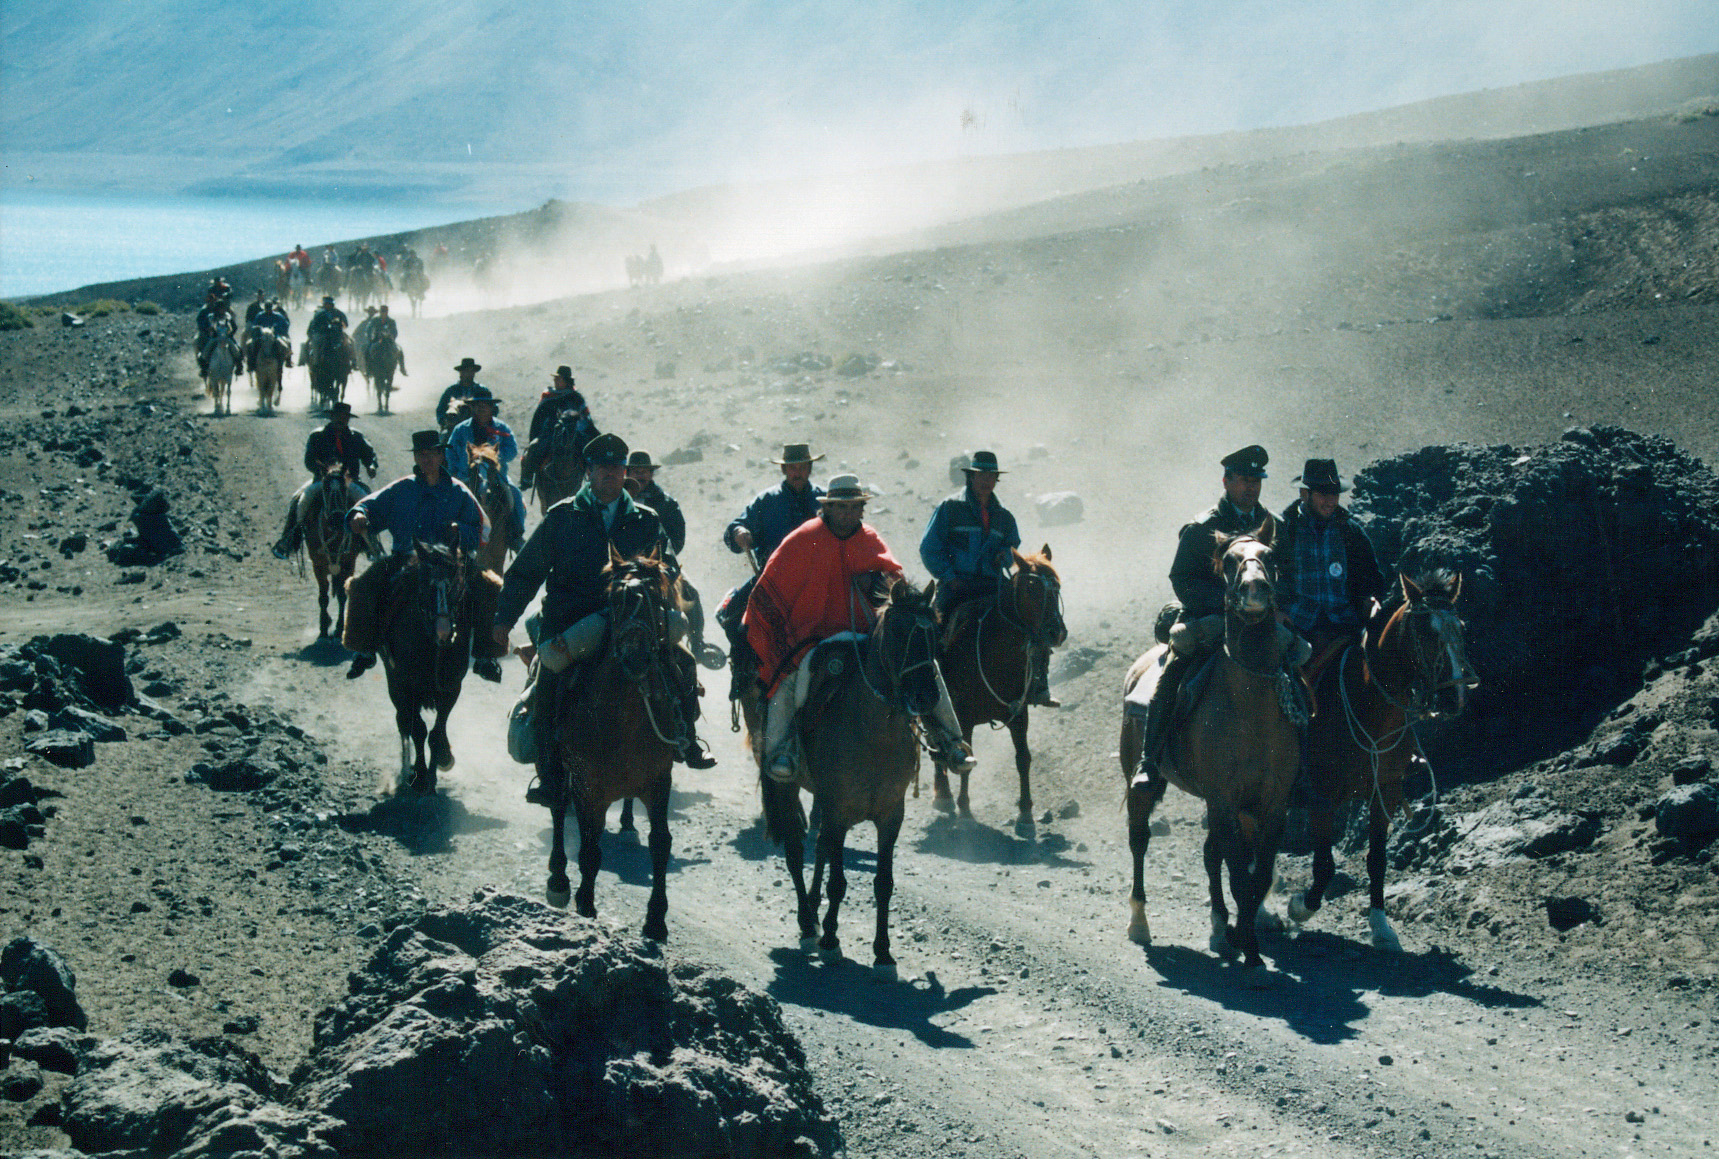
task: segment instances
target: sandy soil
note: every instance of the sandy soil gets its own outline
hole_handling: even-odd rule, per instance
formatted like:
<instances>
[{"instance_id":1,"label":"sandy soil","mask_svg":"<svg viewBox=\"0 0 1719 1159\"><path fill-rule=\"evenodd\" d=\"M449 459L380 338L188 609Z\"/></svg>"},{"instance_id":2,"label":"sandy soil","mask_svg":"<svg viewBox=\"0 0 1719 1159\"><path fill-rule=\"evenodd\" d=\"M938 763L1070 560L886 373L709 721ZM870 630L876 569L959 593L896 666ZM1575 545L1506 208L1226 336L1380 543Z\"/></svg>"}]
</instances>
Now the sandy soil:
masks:
<instances>
[{"instance_id":1,"label":"sandy soil","mask_svg":"<svg viewBox=\"0 0 1719 1159\"><path fill-rule=\"evenodd\" d=\"M1719 1054L1713 876L1703 863L1649 864L1646 855L1516 865L1489 877L1402 874L1399 957L1369 948L1361 890L1346 892L1301 934L1266 938L1263 972L1226 966L1209 955L1198 803L1172 794L1147 866L1154 948L1126 942L1126 852L1115 751L1120 674L1144 644L1179 524L1217 494L1220 454L1258 440L1274 454L1266 501L1281 507L1303 455L1334 455L1344 469L1429 442L1547 440L1574 423L1611 422L1669 436L1710 462L1719 450L1709 368L1716 309L1696 297L1659 307L1615 293L1582 312L1483 311L1494 270L1428 258L1411 275L1470 305L1384 325L1379 303L1409 278L1349 228L1292 246L1298 219L1263 187L1259 249L1218 229L1168 242L1152 220L1035 233L1010 220L987 241L814 267L709 278L401 325L411 371L390 418L359 418L392 475L457 358L471 353L518 426L556 363L571 362L602 426L657 454L696 448L703 458L658 475L688 513L688 571L710 599L745 573L717 541L723 523L772 476L768 453L805 438L881 492L868 517L907 559L958 452L990 445L1010 469L1001 491L1032 546L1050 541L1066 583L1070 635L1056 689L1064 708L1034 714L1036 840L1012 832L1014 785L1005 737L981 735L971 827L913 800L901 840L894 925L904 981L886 985L859 964L809 961L798 952L786 872L758 826L755 786L713 677L703 727L722 764L706 774L677 770L668 953L715 963L779 1000L856 1155L1692 1155L1710 1146ZM381 790L399 761L381 678L344 682L341 651L315 640L313 589L266 554L310 429L302 371L292 372L283 418L209 418L177 347L130 356L139 318L61 331L0 335L0 408L16 430L45 434L64 423L42 409L119 404L107 435L174 480L176 510L219 533L133 586L91 552L72 564L45 550L54 582L9 603L0 643L70 628L103 633L175 620L183 635L134 649L171 709L208 730L105 745L89 770L29 770L64 795L29 855L7 851L2 936L26 931L68 956L96 1034L142 1019L206 1034L256 1014L245 1042L283 1073L303 1054L313 1013L336 997L369 939L426 899L461 898L483 884L539 895L549 835L500 739L519 670L500 688L469 680L453 721L456 766L431 802L394 801ZM8 516L5 548L122 518L129 499L115 482L91 480L82 512L43 488L80 477L75 462L27 437L0 453ZM1552 931L1539 900L1598 873L1625 898L1664 894L1663 918ZM184 777L212 746L285 748L301 768L271 794L217 793ZM641 841L607 834L597 920L637 929L649 871ZM857 834L844 932L862 961L871 923L869 834ZM52 1146L64 1136L24 1122L57 1088L0 1112L0 1147ZM777 365L798 352L877 354L884 366L856 378ZM1039 527L1030 495L1077 490L1087 517L1073 527ZM1671 216L1663 202L1589 206L1644 222ZM1306 859L1284 858L1285 881L1306 880ZM7 746L22 738L17 713L0 723ZM165 983L180 966L200 976L194 988ZM1471 230L1448 229L1451 245L1484 245ZM186 320L155 324L182 343Z\"/></svg>"}]
</instances>

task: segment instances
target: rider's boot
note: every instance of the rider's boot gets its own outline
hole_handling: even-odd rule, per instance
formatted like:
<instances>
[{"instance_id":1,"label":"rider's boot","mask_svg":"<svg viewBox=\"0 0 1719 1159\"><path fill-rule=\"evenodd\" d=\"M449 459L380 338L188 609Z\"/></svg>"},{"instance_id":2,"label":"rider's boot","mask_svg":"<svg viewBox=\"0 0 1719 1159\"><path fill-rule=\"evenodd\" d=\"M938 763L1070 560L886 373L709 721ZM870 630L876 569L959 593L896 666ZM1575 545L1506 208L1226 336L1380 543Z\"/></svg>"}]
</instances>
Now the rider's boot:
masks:
<instances>
[{"instance_id":1,"label":"rider's boot","mask_svg":"<svg viewBox=\"0 0 1719 1159\"><path fill-rule=\"evenodd\" d=\"M503 674L498 660L491 657L478 657L473 660L471 669L474 674L489 682L498 683L502 680Z\"/></svg>"},{"instance_id":2,"label":"rider's boot","mask_svg":"<svg viewBox=\"0 0 1719 1159\"><path fill-rule=\"evenodd\" d=\"M302 540L302 529L299 524L297 506L298 498L296 494L289 502L289 506L281 537L271 549L273 556L280 560L287 560L297 551Z\"/></svg>"},{"instance_id":3,"label":"rider's boot","mask_svg":"<svg viewBox=\"0 0 1719 1159\"><path fill-rule=\"evenodd\" d=\"M675 675L680 702L680 712L685 738L675 759L692 769L706 769L714 767L717 763L714 757L706 753L696 733L695 721L700 712L699 699L700 688L694 659L679 648L674 648L670 664Z\"/></svg>"},{"instance_id":4,"label":"rider's boot","mask_svg":"<svg viewBox=\"0 0 1719 1159\"><path fill-rule=\"evenodd\" d=\"M1030 682L1026 697L1026 703L1031 706L1055 708L1061 707L1061 702L1051 696L1048 686L1049 650L1044 648L1034 647L1031 653Z\"/></svg>"},{"instance_id":5,"label":"rider's boot","mask_svg":"<svg viewBox=\"0 0 1719 1159\"><path fill-rule=\"evenodd\" d=\"M940 672L937 676L939 699L933 714L922 718L934 758L947 769L960 774L968 774L977 765L971 749L963 738L958 718Z\"/></svg>"},{"instance_id":6,"label":"rider's boot","mask_svg":"<svg viewBox=\"0 0 1719 1159\"><path fill-rule=\"evenodd\" d=\"M376 656L372 653L356 653L345 675L347 679L355 679L359 677L376 663Z\"/></svg>"},{"instance_id":7,"label":"rider's boot","mask_svg":"<svg viewBox=\"0 0 1719 1159\"><path fill-rule=\"evenodd\" d=\"M1156 783L1161 780L1158 770L1158 763L1167 737L1179 687L1191 663L1190 659L1172 651L1159 678L1158 685L1148 706L1140 759L1131 782L1131 788L1144 790L1156 788Z\"/></svg>"},{"instance_id":8,"label":"rider's boot","mask_svg":"<svg viewBox=\"0 0 1719 1159\"><path fill-rule=\"evenodd\" d=\"M798 776L792 747L788 742L796 707L794 688L798 674L791 674L770 698L765 713L762 759L765 763L764 773L778 783L793 784Z\"/></svg>"}]
</instances>

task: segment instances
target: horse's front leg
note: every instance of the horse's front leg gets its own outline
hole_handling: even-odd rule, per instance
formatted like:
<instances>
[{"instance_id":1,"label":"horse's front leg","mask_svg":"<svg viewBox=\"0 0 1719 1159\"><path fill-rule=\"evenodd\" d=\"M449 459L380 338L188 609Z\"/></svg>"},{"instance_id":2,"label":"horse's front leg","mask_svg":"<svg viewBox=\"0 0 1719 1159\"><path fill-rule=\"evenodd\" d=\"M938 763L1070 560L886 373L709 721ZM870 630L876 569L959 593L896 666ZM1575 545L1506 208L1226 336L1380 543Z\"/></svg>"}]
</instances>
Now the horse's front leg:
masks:
<instances>
[{"instance_id":1,"label":"horse's front leg","mask_svg":"<svg viewBox=\"0 0 1719 1159\"><path fill-rule=\"evenodd\" d=\"M1393 952L1401 952L1402 945L1386 914L1384 906L1384 892L1389 826L1389 816L1376 791L1370 799L1369 844L1367 863L1369 878L1369 922L1373 945L1377 948Z\"/></svg>"},{"instance_id":2,"label":"horse's front leg","mask_svg":"<svg viewBox=\"0 0 1719 1159\"><path fill-rule=\"evenodd\" d=\"M820 866L827 864L829 872L828 899L819 946L825 960L836 961L842 957L837 931L839 907L847 891L844 862L845 829L827 823L818 838L818 859Z\"/></svg>"},{"instance_id":3,"label":"horse's front leg","mask_svg":"<svg viewBox=\"0 0 1719 1159\"><path fill-rule=\"evenodd\" d=\"M671 838L668 821L671 780L671 773L664 771L646 803L650 825L649 846L652 869L652 885L643 932L645 938L659 941L666 940L667 930L665 917L668 906L666 895L666 874L671 852Z\"/></svg>"},{"instance_id":4,"label":"horse's front leg","mask_svg":"<svg viewBox=\"0 0 1719 1159\"><path fill-rule=\"evenodd\" d=\"M960 788L956 803L958 816L966 821L972 821L972 814L970 806L969 787L970 772L961 772L960 777ZM970 726L963 730L963 739L970 751L973 731Z\"/></svg>"},{"instance_id":5,"label":"horse's front leg","mask_svg":"<svg viewBox=\"0 0 1719 1159\"><path fill-rule=\"evenodd\" d=\"M1167 782L1160 778L1139 789L1129 788L1126 795L1128 834L1133 873L1130 901L1131 916L1127 933L1131 941L1141 945L1149 945L1152 940L1144 906L1143 865L1151 840L1151 816L1166 792Z\"/></svg>"},{"instance_id":6,"label":"horse's front leg","mask_svg":"<svg viewBox=\"0 0 1719 1159\"><path fill-rule=\"evenodd\" d=\"M328 637L334 625L328 611L331 585L329 571L326 565L322 563L319 556L318 561L314 563L314 572L318 588L319 624L319 632L322 637ZM344 603L344 588L341 592L341 602Z\"/></svg>"},{"instance_id":7,"label":"horse's front leg","mask_svg":"<svg viewBox=\"0 0 1719 1159\"><path fill-rule=\"evenodd\" d=\"M538 762L538 776L551 801L551 845L549 861L549 875L546 885L546 902L558 908L563 908L569 903L571 890L566 871L568 861L565 849L565 834L567 810L567 796L562 787L558 762L551 758Z\"/></svg>"},{"instance_id":8,"label":"horse's front leg","mask_svg":"<svg viewBox=\"0 0 1719 1159\"><path fill-rule=\"evenodd\" d=\"M940 812L954 812L955 804L949 781L946 767L940 762L934 761L934 776L933 807Z\"/></svg>"},{"instance_id":9,"label":"horse's front leg","mask_svg":"<svg viewBox=\"0 0 1719 1159\"><path fill-rule=\"evenodd\" d=\"M347 609L347 583L350 579L355 567L355 559L344 562L339 573L334 578L333 584L337 606L337 615L330 637L338 640L344 632Z\"/></svg>"},{"instance_id":10,"label":"horse's front leg","mask_svg":"<svg viewBox=\"0 0 1719 1159\"><path fill-rule=\"evenodd\" d=\"M591 801L580 801L575 803L575 813L580 839L578 858L580 880L574 899L576 912L583 917L595 917L594 896L595 880L601 864L600 838L602 831L603 813Z\"/></svg>"},{"instance_id":11,"label":"horse's front leg","mask_svg":"<svg viewBox=\"0 0 1719 1159\"><path fill-rule=\"evenodd\" d=\"M890 953L889 922L889 909L893 891L893 854L903 819L903 810L899 807L893 816L877 824L877 865L874 887L876 926L874 941L874 969L881 976L894 980L897 976L896 962Z\"/></svg>"},{"instance_id":12,"label":"horse's front leg","mask_svg":"<svg viewBox=\"0 0 1719 1159\"><path fill-rule=\"evenodd\" d=\"M1208 878L1211 924L1211 932L1208 942L1209 949L1220 957L1233 958L1238 948L1231 940L1228 924L1230 915L1223 896L1222 873L1233 823L1208 805L1207 818L1207 835L1203 850L1204 867Z\"/></svg>"},{"instance_id":13,"label":"horse's front leg","mask_svg":"<svg viewBox=\"0 0 1719 1159\"><path fill-rule=\"evenodd\" d=\"M634 815L634 801L632 797L626 797L623 802L618 824L618 831L622 833L636 833L636 827Z\"/></svg>"},{"instance_id":14,"label":"horse's front leg","mask_svg":"<svg viewBox=\"0 0 1719 1159\"><path fill-rule=\"evenodd\" d=\"M1244 964L1251 967L1262 965L1255 920L1263 897L1259 880L1260 872L1259 837L1257 830L1250 841L1240 818L1228 817L1223 845L1223 859L1229 868L1231 894L1236 906L1235 921L1230 930L1230 942L1244 954Z\"/></svg>"},{"instance_id":15,"label":"horse's front leg","mask_svg":"<svg viewBox=\"0 0 1719 1159\"><path fill-rule=\"evenodd\" d=\"M1034 831L1033 805L1030 788L1031 753L1028 743L1028 709L1024 707L1009 723L1008 727L1014 750L1019 783L1019 793L1016 826L1017 836L1031 836Z\"/></svg>"}]
</instances>

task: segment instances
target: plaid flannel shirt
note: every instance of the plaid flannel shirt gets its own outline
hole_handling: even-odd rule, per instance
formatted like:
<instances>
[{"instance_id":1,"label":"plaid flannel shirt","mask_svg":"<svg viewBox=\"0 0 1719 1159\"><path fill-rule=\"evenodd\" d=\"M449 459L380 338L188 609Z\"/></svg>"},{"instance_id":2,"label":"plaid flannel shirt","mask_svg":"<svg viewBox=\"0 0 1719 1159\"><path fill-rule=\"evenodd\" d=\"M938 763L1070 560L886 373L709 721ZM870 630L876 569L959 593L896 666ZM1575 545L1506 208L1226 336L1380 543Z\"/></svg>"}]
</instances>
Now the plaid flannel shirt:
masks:
<instances>
[{"instance_id":1,"label":"plaid flannel shirt","mask_svg":"<svg viewBox=\"0 0 1719 1159\"><path fill-rule=\"evenodd\" d=\"M1357 626L1357 618L1348 596L1348 566L1347 551L1339 519L1317 520L1304 506L1293 547L1295 555L1295 590L1290 593L1284 609L1293 625L1305 635L1321 625L1348 627Z\"/></svg>"}]
</instances>

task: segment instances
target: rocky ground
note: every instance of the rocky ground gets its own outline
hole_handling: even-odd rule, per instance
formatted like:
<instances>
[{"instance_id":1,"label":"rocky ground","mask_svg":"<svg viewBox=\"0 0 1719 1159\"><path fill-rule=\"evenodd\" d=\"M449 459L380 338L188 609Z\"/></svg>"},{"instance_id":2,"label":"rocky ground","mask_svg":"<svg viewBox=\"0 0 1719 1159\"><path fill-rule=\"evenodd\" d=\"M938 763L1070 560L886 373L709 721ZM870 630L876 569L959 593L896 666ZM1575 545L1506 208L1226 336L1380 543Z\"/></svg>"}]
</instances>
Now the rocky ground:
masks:
<instances>
[{"instance_id":1,"label":"rocky ground","mask_svg":"<svg viewBox=\"0 0 1719 1159\"><path fill-rule=\"evenodd\" d=\"M430 801L388 792L399 759L380 678L345 683L342 651L315 638L313 589L266 553L310 428L302 370L290 378L284 418L213 417L190 380L185 316L125 317L0 335L0 411L19 435L0 451L1 741L0 942L26 936L64 960L83 1024L4 972L16 1036L0 1086L0 1147L192 1148L239 1122L280 1148L370 1150L349 1100L353 1009L475 1043L487 1021L550 1022L513 945L451 933L502 911L523 929L619 955L662 987L730 987L744 1037L712 1052L711 1091L752 1051L754 1086L796 1092L806 1146L858 1155L1683 1155L1708 1147L1718 1058L1719 886L1712 859L1717 640L1697 552L1686 607L1626 623L1628 656L1600 680L1561 653L1548 670L1578 691L1546 726L1477 701L1479 715L1534 734L1514 746L1489 733L1455 755L1437 807L1419 801L1393 841L1390 906L1407 949L1392 957L1368 945L1358 850L1346 848L1332 905L1302 932L1265 939L1266 970L1230 968L1207 954L1198 803L1172 795L1147 867L1153 948L1125 941L1127 863L1115 752L1120 675L1145 642L1179 523L1216 495L1219 455L1258 440L1274 453L1266 501L1281 507L1304 454L1335 455L1386 542L1412 517L1504 586L1570 494L1600 502L1599 535L1647 482L1682 503L1666 544L1709 543L1719 429L1709 401L1713 305L1588 294L1581 312L1488 312L1489 266L1416 263L1462 310L1381 324L1376 275L1330 280L1321 272L1377 258L1346 229L1316 262L1270 265L1225 289L1151 218L1022 238L1018 218L964 245L814 267L726 276L401 324L410 368L391 418L359 418L391 474L459 357L476 356L517 427L556 363L572 362L600 423L673 464L659 478L689 514L688 571L710 599L744 573L716 541L784 441L810 440L881 493L868 516L907 559L957 452L991 445L1031 546L1050 541L1065 579L1071 637L1055 668L1062 708L1033 718L1035 833L1017 834L1006 740L981 735L971 826L910 800L894 912L903 982L798 953L783 866L758 827L755 788L712 677L703 728L722 764L676 777L668 945L654 958L640 950L647 856L631 835L607 835L595 925L509 899L540 897L548 834L499 738L514 687L469 682L453 720L457 764ZM93 1130L105 1074L200 1074L227 1093L167 1139ZM1477 658L1538 583L1564 599L1582 556L1535 570L1504 602L1471 592ZM870 834L857 834L843 931L857 957L870 937ZM185 551L140 564L131 515L158 491ZM1255 310L1301 276L1322 288L1294 325ZM701 1122L770 1122L770 1106L688 1097ZM1667 549L1662 588L1625 592L1624 608L1665 610L1680 558ZM1494 500L1419 486L1415 453ZM1265 182L1255 209L1267 239L1296 219ZM695 1154L757 1153L769 1133L730 1132ZM1213 229L1203 254L1228 275L1245 247ZM1083 502L1075 523L1036 500L1072 490ZM531 1060L554 1041L530 1036L494 1057ZM1306 857L1284 857L1284 889L1306 882ZM1676 209L1647 197L1628 210L1643 221ZM1672 248L1634 247L1631 261L1668 264Z\"/></svg>"}]
</instances>

